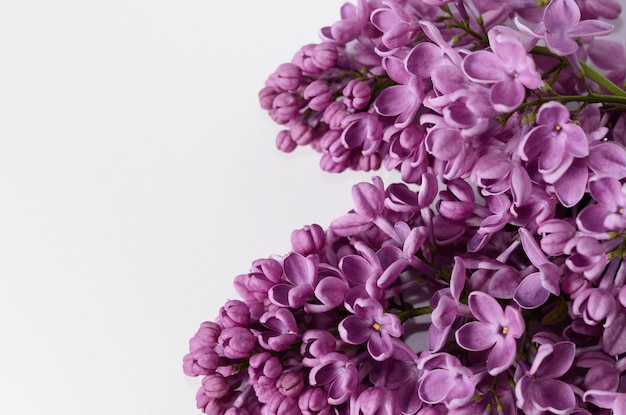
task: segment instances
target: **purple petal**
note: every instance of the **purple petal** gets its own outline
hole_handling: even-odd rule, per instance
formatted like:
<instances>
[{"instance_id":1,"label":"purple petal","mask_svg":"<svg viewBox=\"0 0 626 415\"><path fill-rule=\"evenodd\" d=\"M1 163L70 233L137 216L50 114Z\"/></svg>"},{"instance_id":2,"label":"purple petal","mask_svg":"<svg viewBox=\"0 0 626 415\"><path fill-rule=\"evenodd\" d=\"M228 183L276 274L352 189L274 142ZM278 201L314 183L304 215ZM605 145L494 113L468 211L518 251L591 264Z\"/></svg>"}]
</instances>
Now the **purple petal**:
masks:
<instances>
[{"instance_id":1,"label":"purple petal","mask_svg":"<svg viewBox=\"0 0 626 415\"><path fill-rule=\"evenodd\" d=\"M289 307L296 309L304 306L307 301L314 291L313 286L308 284L303 284L295 287L290 290L288 294Z\"/></svg>"},{"instance_id":2,"label":"purple petal","mask_svg":"<svg viewBox=\"0 0 626 415\"><path fill-rule=\"evenodd\" d=\"M589 182L589 188L590 192L594 199L604 206L610 211L617 211L619 207L617 198L622 192L622 184L617 180L610 177L603 177Z\"/></svg>"},{"instance_id":3,"label":"purple petal","mask_svg":"<svg viewBox=\"0 0 626 415\"><path fill-rule=\"evenodd\" d=\"M573 54L578 50L578 43L574 40L568 37L557 36L550 33L546 33L545 38L546 45L550 51L560 56L565 56Z\"/></svg>"},{"instance_id":4,"label":"purple petal","mask_svg":"<svg viewBox=\"0 0 626 415\"><path fill-rule=\"evenodd\" d=\"M517 205L523 205L530 199L532 192L532 183L530 177L525 169L518 164L514 164L511 170L511 183L510 185L514 203Z\"/></svg>"},{"instance_id":5,"label":"purple petal","mask_svg":"<svg viewBox=\"0 0 626 415\"><path fill-rule=\"evenodd\" d=\"M345 295L349 288L349 286L347 282L339 278L333 277L327 277L322 279L317 285L315 291L315 296L325 305L332 308L337 306L344 302Z\"/></svg>"},{"instance_id":6,"label":"purple petal","mask_svg":"<svg viewBox=\"0 0 626 415\"><path fill-rule=\"evenodd\" d=\"M561 133L566 135L565 146L566 151L573 156L579 158L586 157L589 153L588 140L582 128L574 123L568 123L561 126Z\"/></svg>"},{"instance_id":7,"label":"purple petal","mask_svg":"<svg viewBox=\"0 0 626 415\"><path fill-rule=\"evenodd\" d=\"M388 359L393 352L393 345L390 337L387 333L381 332L380 333L376 333L370 336L367 344L367 348L372 358L378 361L382 361Z\"/></svg>"},{"instance_id":8,"label":"purple petal","mask_svg":"<svg viewBox=\"0 0 626 415\"><path fill-rule=\"evenodd\" d=\"M562 104L555 101L551 101L542 105L537 115L537 124L548 126L550 130L556 125L566 124L569 120L570 116L569 110Z\"/></svg>"},{"instance_id":9,"label":"purple petal","mask_svg":"<svg viewBox=\"0 0 626 415\"><path fill-rule=\"evenodd\" d=\"M534 402L543 410L558 413L565 413L575 407L576 401L574 393L569 384L558 380L550 379L546 379L539 385L532 386Z\"/></svg>"},{"instance_id":10,"label":"purple petal","mask_svg":"<svg viewBox=\"0 0 626 415\"><path fill-rule=\"evenodd\" d=\"M604 36L609 34L613 31L614 25L598 20L585 20L580 22L568 31L568 36L573 37L596 36Z\"/></svg>"},{"instance_id":11,"label":"purple petal","mask_svg":"<svg viewBox=\"0 0 626 415\"><path fill-rule=\"evenodd\" d=\"M349 316L340 322L338 328L341 339L350 344L360 344L365 343L372 334L373 329L372 327L372 323L356 316Z\"/></svg>"},{"instance_id":12,"label":"purple petal","mask_svg":"<svg viewBox=\"0 0 626 415\"><path fill-rule=\"evenodd\" d=\"M363 182L352 187L352 196L355 206L354 210L360 215L372 219L376 218L380 213L384 206L384 194L379 188L372 184Z\"/></svg>"},{"instance_id":13,"label":"purple petal","mask_svg":"<svg viewBox=\"0 0 626 415\"><path fill-rule=\"evenodd\" d=\"M542 353L537 352L536 360L533 364L531 370L536 377L541 378L553 379L561 377L569 370L573 363L576 350L574 343L567 341L563 341L552 345L546 344L539 347L547 349Z\"/></svg>"},{"instance_id":14,"label":"purple petal","mask_svg":"<svg viewBox=\"0 0 626 415\"><path fill-rule=\"evenodd\" d=\"M570 28L580 22L581 15L579 7L574 0L553 0L544 10L543 22L547 31L558 34L564 34L569 31Z\"/></svg>"},{"instance_id":15,"label":"purple petal","mask_svg":"<svg viewBox=\"0 0 626 415\"><path fill-rule=\"evenodd\" d=\"M525 328L525 323L522 314L517 307L510 306L506 306L504 319L506 326L508 330L507 335L514 338L520 338L524 332Z\"/></svg>"},{"instance_id":16,"label":"purple petal","mask_svg":"<svg viewBox=\"0 0 626 415\"><path fill-rule=\"evenodd\" d=\"M492 86L490 93L490 98L495 110L501 112L508 112L514 110L517 106L523 102L525 95L525 89L520 83L513 80L504 80L506 81L499 82Z\"/></svg>"},{"instance_id":17,"label":"purple petal","mask_svg":"<svg viewBox=\"0 0 626 415\"><path fill-rule=\"evenodd\" d=\"M490 349L499 340L500 336L496 331L498 329L491 324L475 321L464 324L456 333L456 342L464 349L471 351L480 351Z\"/></svg>"},{"instance_id":18,"label":"purple petal","mask_svg":"<svg viewBox=\"0 0 626 415\"><path fill-rule=\"evenodd\" d=\"M375 277L376 274L369 262L362 257L357 255L348 255L341 259L340 266L341 269L347 278L352 282L359 284L364 284L371 278Z\"/></svg>"},{"instance_id":19,"label":"purple petal","mask_svg":"<svg viewBox=\"0 0 626 415\"><path fill-rule=\"evenodd\" d=\"M483 51L468 54L463 61L462 68L466 75L474 82L493 83L510 79L507 69L502 61L500 57L491 52Z\"/></svg>"},{"instance_id":20,"label":"purple petal","mask_svg":"<svg viewBox=\"0 0 626 415\"><path fill-rule=\"evenodd\" d=\"M443 127L435 127L429 131L426 137L426 149L437 158L444 161L450 160L458 156L461 151L462 145L462 140L459 131L455 129Z\"/></svg>"},{"instance_id":21,"label":"purple petal","mask_svg":"<svg viewBox=\"0 0 626 415\"><path fill-rule=\"evenodd\" d=\"M548 298L551 293L542 286L541 275L538 271L529 275L520 283L514 295L514 299L521 307L531 309L543 304Z\"/></svg>"},{"instance_id":22,"label":"purple petal","mask_svg":"<svg viewBox=\"0 0 626 415\"><path fill-rule=\"evenodd\" d=\"M445 61L443 55L441 48L429 42L421 42L411 50L405 59L405 69L412 74L424 79L430 77L431 70L440 65Z\"/></svg>"},{"instance_id":23,"label":"purple petal","mask_svg":"<svg viewBox=\"0 0 626 415\"><path fill-rule=\"evenodd\" d=\"M451 328L451 326L446 326L442 328L439 328L433 324L431 324L428 330L427 336L428 350L432 352L436 352L440 350L444 346Z\"/></svg>"},{"instance_id":24,"label":"purple petal","mask_svg":"<svg viewBox=\"0 0 626 415\"><path fill-rule=\"evenodd\" d=\"M512 365L515 360L515 356L517 352L516 341L512 336L508 335L498 340L488 356L487 363L487 368L490 375L495 376L507 370Z\"/></svg>"},{"instance_id":25,"label":"purple petal","mask_svg":"<svg viewBox=\"0 0 626 415\"><path fill-rule=\"evenodd\" d=\"M457 301L459 301L462 291L465 285L466 279L466 267L464 262L462 258L458 257L454 257L454 264L450 280L450 291L453 298Z\"/></svg>"},{"instance_id":26,"label":"purple petal","mask_svg":"<svg viewBox=\"0 0 626 415\"><path fill-rule=\"evenodd\" d=\"M499 303L494 298L487 294L480 291L475 291L470 294L468 299L469 307L473 315L480 321L490 323L493 325L499 325L505 316Z\"/></svg>"},{"instance_id":27,"label":"purple petal","mask_svg":"<svg viewBox=\"0 0 626 415\"><path fill-rule=\"evenodd\" d=\"M441 403L446 397L450 391L454 388L456 383L455 374L449 371L440 369L435 369L424 376L418 390L419 397L426 403L431 404Z\"/></svg>"},{"instance_id":28,"label":"purple petal","mask_svg":"<svg viewBox=\"0 0 626 415\"><path fill-rule=\"evenodd\" d=\"M357 234L369 228L372 224L372 220L366 217L364 217L355 213L349 213L331 221L330 227L338 236L349 236Z\"/></svg>"},{"instance_id":29,"label":"purple petal","mask_svg":"<svg viewBox=\"0 0 626 415\"><path fill-rule=\"evenodd\" d=\"M561 166L565 156L565 136L558 134L547 139L539 160L539 172L550 172L556 170Z\"/></svg>"},{"instance_id":30,"label":"purple petal","mask_svg":"<svg viewBox=\"0 0 626 415\"><path fill-rule=\"evenodd\" d=\"M388 56L383 59L382 63L385 70L390 78L397 83L401 85L405 85L408 84L412 74L406 70L403 60L399 59L398 57L392 56Z\"/></svg>"},{"instance_id":31,"label":"purple petal","mask_svg":"<svg viewBox=\"0 0 626 415\"><path fill-rule=\"evenodd\" d=\"M554 183L555 191L562 204L566 207L572 207L581 200L585 192L588 176L588 168L586 162L582 159L574 159L572 163L562 176Z\"/></svg>"},{"instance_id":32,"label":"purple petal","mask_svg":"<svg viewBox=\"0 0 626 415\"><path fill-rule=\"evenodd\" d=\"M314 285L315 283L317 272L317 263L313 260L297 253L292 253L285 258L283 266L285 271L285 275L288 280L296 286L303 284Z\"/></svg>"},{"instance_id":33,"label":"purple petal","mask_svg":"<svg viewBox=\"0 0 626 415\"><path fill-rule=\"evenodd\" d=\"M577 218L577 223L581 229L590 232L596 232L600 233L608 231L607 230L604 223L605 218L612 212L602 205L588 205L580 212Z\"/></svg>"},{"instance_id":34,"label":"purple petal","mask_svg":"<svg viewBox=\"0 0 626 415\"><path fill-rule=\"evenodd\" d=\"M596 173L619 179L626 177L626 151L623 146L616 143L606 142L594 146L590 149L590 153L587 161L590 168Z\"/></svg>"},{"instance_id":35,"label":"purple petal","mask_svg":"<svg viewBox=\"0 0 626 415\"><path fill-rule=\"evenodd\" d=\"M383 89L377 98L374 103L374 108L379 115L386 116L396 116L402 113L410 105L415 101L416 97L413 91L403 85L394 85Z\"/></svg>"},{"instance_id":36,"label":"purple petal","mask_svg":"<svg viewBox=\"0 0 626 415\"><path fill-rule=\"evenodd\" d=\"M550 139L549 130L546 126L540 125L530 130L522 139L520 143L520 154L522 158L527 161L536 158L541 152L547 141Z\"/></svg>"},{"instance_id":37,"label":"purple petal","mask_svg":"<svg viewBox=\"0 0 626 415\"><path fill-rule=\"evenodd\" d=\"M270 288L268 292L268 296L271 302L279 306L284 307L289 307L289 292L292 288L292 286L287 284L278 284Z\"/></svg>"},{"instance_id":38,"label":"purple petal","mask_svg":"<svg viewBox=\"0 0 626 415\"><path fill-rule=\"evenodd\" d=\"M602 341L604 350L607 353L612 356L620 355L626 352L626 317L623 313L619 313L614 319L610 326L605 328Z\"/></svg>"}]
</instances>

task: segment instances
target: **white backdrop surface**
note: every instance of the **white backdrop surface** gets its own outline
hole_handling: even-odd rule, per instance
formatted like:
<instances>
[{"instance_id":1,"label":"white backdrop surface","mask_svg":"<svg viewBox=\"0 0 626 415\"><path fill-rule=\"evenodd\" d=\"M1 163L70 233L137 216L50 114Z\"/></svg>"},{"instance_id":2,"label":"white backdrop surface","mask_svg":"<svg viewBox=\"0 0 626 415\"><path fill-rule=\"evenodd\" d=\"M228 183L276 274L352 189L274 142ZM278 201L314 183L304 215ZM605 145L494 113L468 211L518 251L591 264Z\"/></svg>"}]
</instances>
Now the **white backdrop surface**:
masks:
<instances>
[{"instance_id":1,"label":"white backdrop surface","mask_svg":"<svg viewBox=\"0 0 626 415\"><path fill-rule=\"evenodd\" d=\"M268 74L306 43L316 42L318 29L338 19L341 0L245 0L233 2L138 0L29 0L3 3L0 15L0 414L154 414L196 414L194 395L200 380L184 377L181 367L188 340L203 320L213 319L226 298L237 298L231 282L257 258L288 251L290 230L315 222L324 226L351 207L350 187L371 174L329 175L318 170L318 155L302 148L287 156L274 149L274 138L279 129L258 106L257 94Z\"/></svg>"}]
</instances>

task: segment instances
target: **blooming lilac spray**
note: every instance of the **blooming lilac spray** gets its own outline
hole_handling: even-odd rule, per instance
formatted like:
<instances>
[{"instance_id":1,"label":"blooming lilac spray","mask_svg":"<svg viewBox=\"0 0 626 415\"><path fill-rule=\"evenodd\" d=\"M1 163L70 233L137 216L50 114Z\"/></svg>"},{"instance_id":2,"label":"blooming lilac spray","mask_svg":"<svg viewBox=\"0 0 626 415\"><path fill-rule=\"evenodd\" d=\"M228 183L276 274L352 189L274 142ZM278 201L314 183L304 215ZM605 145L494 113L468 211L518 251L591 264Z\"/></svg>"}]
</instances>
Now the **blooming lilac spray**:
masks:
<instances>
[{"instance_id":1,"label":"blooming lilac spray","mask_svg":"<svg viewBox=\"0 0 626 415\"><path fill-rule=\"evenodd\" d=\"M314 223L292 232L290 252L254 261L249 271L233 280L241 299L227 301L214 321L201 324L182 363L186 375L203 377L196 397L198 409L209 414L248 415L543 414L626 414L626 197L626 50L623 43L606 39L622 9L616 0L358 0L341 8L341 20L321 29L322 42L303 46L290 62L279 65L259 94L260 104L283 129L276 138L276 146L287 153L306 146L321 154L320 167L326 171L397 169L403 181L385 185L378 176L352 187L353 208L324 228Z\"/></svg>"}]
</instances>

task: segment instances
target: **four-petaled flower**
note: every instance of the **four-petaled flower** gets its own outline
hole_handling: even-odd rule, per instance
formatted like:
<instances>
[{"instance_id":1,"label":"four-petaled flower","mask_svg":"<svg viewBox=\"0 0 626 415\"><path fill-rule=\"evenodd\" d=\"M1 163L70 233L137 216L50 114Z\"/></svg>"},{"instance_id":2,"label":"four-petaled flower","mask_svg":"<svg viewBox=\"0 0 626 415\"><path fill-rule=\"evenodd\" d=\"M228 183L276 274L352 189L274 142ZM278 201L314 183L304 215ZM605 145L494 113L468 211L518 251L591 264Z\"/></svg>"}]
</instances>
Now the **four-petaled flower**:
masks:
<instances>
[{"instance_id":1,"label":"four-petaled flower","mask_svg":"<svg viewBox=\"0 0 626 415\"><path fill-rule=\"evenodd\" d=\"M393 352L393 344L391 338L403 335L403 327L399 317L394 314L384 313L382 305L376 300L369 298L357 298L352 307L354 314L341 321L338 328L341 339L350 344L361 344L367 342L367 348L373 359L381 361L387 359Z\"/></svg>"},{"instance_id":2,"label":"four-petaled flower","mask_svg":"<svg viewBox=\"0 0 626 415\"><path fill-rule=\"evenodd\" d=\"M487 368L490 375L495 376L507 370L514 363L516 352L516 339L522 336L526 327L519 309L511 306L505 306L504 312L498 302L491 296L480 291L473 291L469 297L469 308L477 321L468 322L456 332L456 339L458 344L465 349L471 351L481 351L491 349L487 358Z\"/></svg>"}]
</instances>

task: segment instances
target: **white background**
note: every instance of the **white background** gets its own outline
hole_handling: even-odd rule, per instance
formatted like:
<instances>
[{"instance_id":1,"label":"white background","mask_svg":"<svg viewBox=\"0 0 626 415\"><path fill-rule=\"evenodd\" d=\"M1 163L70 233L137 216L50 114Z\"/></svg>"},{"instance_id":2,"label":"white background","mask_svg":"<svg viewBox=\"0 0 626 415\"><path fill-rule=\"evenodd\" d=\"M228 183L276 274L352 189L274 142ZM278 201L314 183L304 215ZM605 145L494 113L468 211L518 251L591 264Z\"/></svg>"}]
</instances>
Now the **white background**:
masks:
<instances>
[{"instance_id":1,"label":"white background","mask_svg":"<svg viewBox=\"0 0 626 415\"><path fill-rule=\"evenodd\" d=\"M152 414L196 414L194 395L200 380L183 376L181 364L189 339L203 320L213 319L224 300L236 297L231 281L256 258L288 252L290 231L309 223L325 225L351 207L349 189L356 181L369 179L370 174L329 175L318 170L318 155L303 148L288 156L275 150L274 138L279 129L258 106L257 94L268 74L306 43L316 42L318 29L338 19L341 0L194 1L130 0L5 1L0 8L0 414Z\"/></svg>"}]
</instances>

